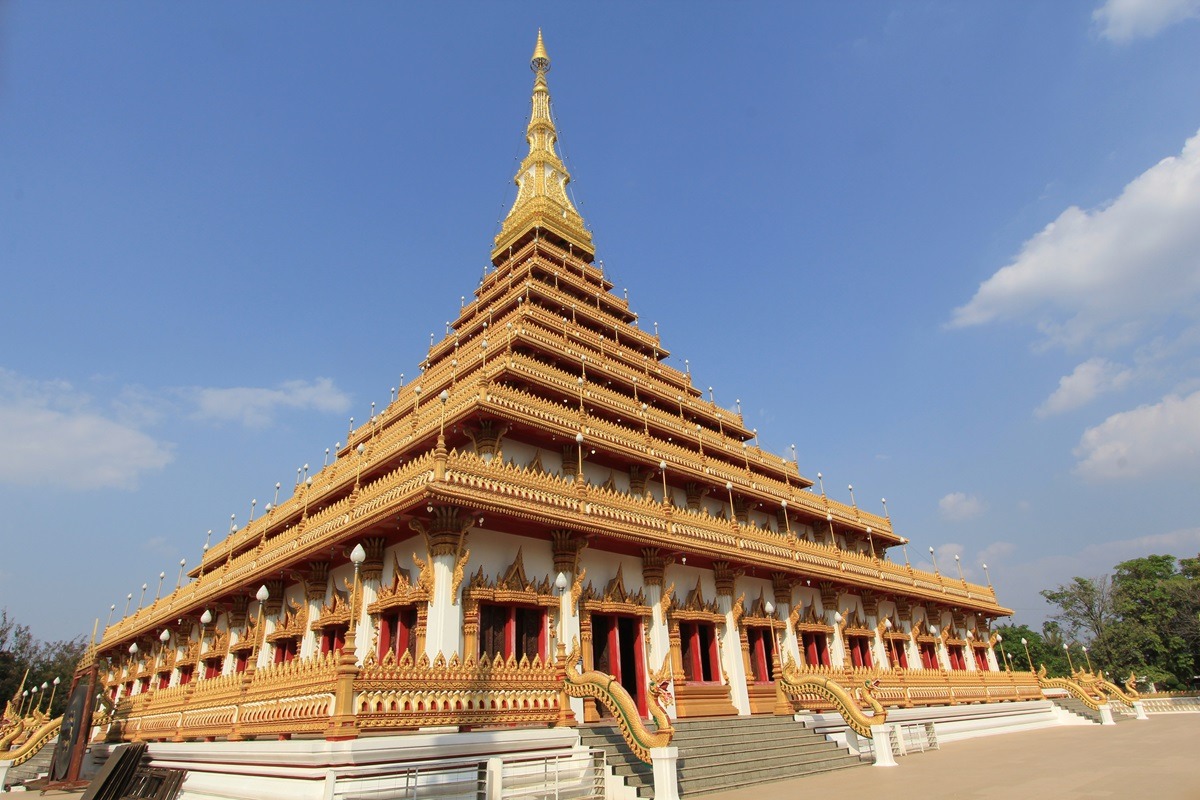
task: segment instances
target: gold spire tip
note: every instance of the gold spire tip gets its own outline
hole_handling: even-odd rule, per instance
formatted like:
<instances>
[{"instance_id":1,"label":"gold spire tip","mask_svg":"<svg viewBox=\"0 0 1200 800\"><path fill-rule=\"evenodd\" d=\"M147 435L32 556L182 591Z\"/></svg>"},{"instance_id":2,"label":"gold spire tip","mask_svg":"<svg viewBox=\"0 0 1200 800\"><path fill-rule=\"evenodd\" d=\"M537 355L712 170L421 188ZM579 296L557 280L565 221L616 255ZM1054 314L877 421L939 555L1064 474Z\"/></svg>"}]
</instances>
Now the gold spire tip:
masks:
<instances>
[{"instance_id":1,"label":"gold spire tip","mask_svg":"<svg viewBox=\"0 0 1200 800\"><path fill-rule=\"evenodd\" d=\"M548 71L550 66L550 59L544 45L542 33L541 29L539 28L535 47L531 61L531 68L535 71L543 70Z\"/></svg>"}]
</instances>

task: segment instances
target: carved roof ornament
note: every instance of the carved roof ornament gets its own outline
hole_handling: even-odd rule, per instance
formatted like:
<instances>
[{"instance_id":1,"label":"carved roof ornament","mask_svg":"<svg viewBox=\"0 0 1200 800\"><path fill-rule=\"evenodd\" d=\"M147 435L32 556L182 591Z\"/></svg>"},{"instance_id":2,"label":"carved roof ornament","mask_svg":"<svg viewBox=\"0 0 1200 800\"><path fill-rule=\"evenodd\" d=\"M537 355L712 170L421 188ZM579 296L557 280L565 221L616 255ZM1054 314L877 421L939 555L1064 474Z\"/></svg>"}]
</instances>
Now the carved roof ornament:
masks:
<instances>
[{"instance_id":1,"label":"carved roof ornament","mask_svg":"<svg viewBox=\"0 0 1200 800\"><path fill-rule=\"evenodd\" d=\"M392 581L390 585L380 587L376 600L368 605L368 613L373 614L378 614L395 607L414 605L428 600L429 592L413 583L410 571L401 567L397 555L393 552Z\"/></svg>"},{"instance_id":2,"label":"carved roof ornament","mask_svg":"<svg viewBox=\"0 0 1200 800\"><path fill-rule=\"evenodd\" d=\"M549 90L546 78L551 62L539 31L530 67L536 74L533 90L531 115L526 135L529 151L514 178L518 188L517 197L502 224L501 231L495 238L492 260L498 264L512 248L527 238L531 232L535 236L547 234L566 243L576 255L591 263L594 257L592 238L581 216L570 200L566 188L571 179L568 171L556 152L557 132L551 115Z\"/></svg>"},{"instance_id":3,"label":"carved roof ornament","mask_svg":"<svg viewBox=\"0 0 1200 800\"><path fill-rule=\"evenodd\" d=\"M308 607L287 599L286 606L283 611L283 618L280 623L265 639L269 644L288 639L299 638L304 635L308 612Z\"/></svg>"},{"instance_id":4,"label":"carved roof ornament","mask_svg":"<svg viewBox=\"0 0 1200 800\"><path fill-rule=\"evenodd\" d=\"M622 613L649 616L651 612L642 589L632 592L626 587L623 576L623 566L619 564L617 573L605 586L602 593L590 582L581 592L579 601L585 609L593 612L610 613Z\"/></svg>"}]
</instances>

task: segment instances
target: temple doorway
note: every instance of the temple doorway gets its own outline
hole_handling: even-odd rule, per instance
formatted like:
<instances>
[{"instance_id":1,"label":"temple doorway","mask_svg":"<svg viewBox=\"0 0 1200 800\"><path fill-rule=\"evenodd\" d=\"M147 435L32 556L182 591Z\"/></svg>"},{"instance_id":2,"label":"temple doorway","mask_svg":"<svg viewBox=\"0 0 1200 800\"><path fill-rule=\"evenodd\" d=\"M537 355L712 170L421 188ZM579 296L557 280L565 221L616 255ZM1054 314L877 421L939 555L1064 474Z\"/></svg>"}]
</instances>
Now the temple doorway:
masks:
<instances>
[{"instance_id":1,"label":"temple doorway","mask_svg":"<svg viewBox=\"0 0 1200 800\"><path fill-rule=\"evenodd\" d=\"M592 614L592 661L594 669L613 675L621 685L637 703L638 713L643 717L647 715L646 694L647 682L643 644L643 623L640 617L629 615L605 614Z\"/></svg>"}]
</instances>

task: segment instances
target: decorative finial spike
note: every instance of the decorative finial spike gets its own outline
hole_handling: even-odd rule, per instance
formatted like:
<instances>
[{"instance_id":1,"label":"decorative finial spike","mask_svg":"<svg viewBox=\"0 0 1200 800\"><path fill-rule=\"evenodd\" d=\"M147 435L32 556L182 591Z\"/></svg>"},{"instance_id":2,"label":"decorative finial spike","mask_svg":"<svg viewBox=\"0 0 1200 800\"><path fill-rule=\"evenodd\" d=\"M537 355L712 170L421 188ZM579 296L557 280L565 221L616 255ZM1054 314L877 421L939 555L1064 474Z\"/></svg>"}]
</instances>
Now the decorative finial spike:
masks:
<instances>
[{"instance_id":1,"label":"decorative finial spike","mask_svg":"<svg viewBox=\"0 0 1200 800\"><path fill-rule=\"evenodd\" d=\"M544 45L542 33L541 29L539 28L535 47L531 61L531 67L535 72L544 71L549 71L550 67L550 59Z\"/></svg>"}]
</instances>

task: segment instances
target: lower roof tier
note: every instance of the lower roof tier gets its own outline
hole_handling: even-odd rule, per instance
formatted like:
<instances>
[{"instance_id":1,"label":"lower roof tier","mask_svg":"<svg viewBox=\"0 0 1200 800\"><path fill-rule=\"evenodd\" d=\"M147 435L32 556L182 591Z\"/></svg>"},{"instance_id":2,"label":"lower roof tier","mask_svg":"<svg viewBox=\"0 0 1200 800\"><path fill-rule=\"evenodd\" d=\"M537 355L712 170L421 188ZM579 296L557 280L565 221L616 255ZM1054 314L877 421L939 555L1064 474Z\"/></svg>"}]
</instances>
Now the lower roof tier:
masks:
<instances>
[{"instance_id":1,"label":"lower roof tier","mask_svg":"<svg viewBox=\"0 0 1200 800\"><path fill-rule=\"evenodd\" d=\"M344 552L367 535L392 540L412 536L407 522L429 520L435 510L451 506L486 515L488 529L513 532L548 539L553 531L568 530L587 538L590 548L635 553L650 547L691 557L694 566L717 561L805 580L831 582L849 589L868 590L920 602L950 605L992 617L1011 615L1011 610L999 605L993 589L866 554L852 552L755 525L683 509L648 496L638 496L567 476L476 455L435 449L358 488L351 495L279 532L265 527L255 543L244 551L209 565L200 577L105 632L104 642L124 640L150 632L234 594L252 591L261 583L315 559L344 558Z\"/></svg>"}]
</instances>

